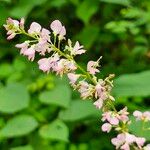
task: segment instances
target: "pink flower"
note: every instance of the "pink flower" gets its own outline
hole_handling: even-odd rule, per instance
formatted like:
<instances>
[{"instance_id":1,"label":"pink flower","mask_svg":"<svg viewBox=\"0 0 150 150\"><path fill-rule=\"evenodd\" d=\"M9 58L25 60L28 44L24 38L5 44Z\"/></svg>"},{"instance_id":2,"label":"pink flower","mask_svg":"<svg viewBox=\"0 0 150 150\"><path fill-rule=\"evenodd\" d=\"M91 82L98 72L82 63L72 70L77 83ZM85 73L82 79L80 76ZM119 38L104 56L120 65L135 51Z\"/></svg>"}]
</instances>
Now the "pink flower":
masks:
<instances>
[{"instance_id":1,"label":"pink flower","mask_svg":"<svg viewBox=\"0 0 150 150\"><path fill-rule=\"evenodd\" d=\"M112 144L116 146L116 150L117 149L125 142L125 134L121 133L122 134L118 134L116 138L114 138L111 140Z\"/></svg>"},{"instance_id":2,"label":"pink flower","mask_svg":"<svg viewBox=\"0 0 150 150\"><path fill-rule=\"evenodd\" d=\"M50 43L50 31L44 28L42 28L42 30L40 34L42 40L49 41Z\"/></svg>"},{"instance_id":3,"label":"pink flower","mask_svg":"<svg viewBox=\"0 0 150 150\"><path fill-rule=\"evenodd\" d=\"M77 68L74 63L73 61L70 61L66 59L60 59L57 64L53 69L56 73L57 74L61 75L61 76L65 73L67 73L71 71L74 71L76 68L77 70Z\"/></svg>"},{"instance_id":4,"label":"pink flower","mask_svg":"<svg viewBox=\"0 0 150 150\"><path fill-rule=\"evenodd\" d=\"M63 25L59 33L59 40L65 39L64 38L64 37L66 34L66 30L64 26Z\"/></svg>"},{"instance_id":5,"label":"pink flower","mask_svg":"<svg viewBox=\"0 0 150 150\"><path fill-rule=\"evenodd\" d=\"M7 31L10 30L11 30L15 28L19 28L19 21L17 20L13 20L12 18L8 18L6 21L6 25L4 25L4 26Z\"/></svg>"},{"instance_id":6,"label":"pink flower","mask_svg":"<svg viewBox=\"0 0 150 150\"><path fill-rule=\"evenodd\" d=\"M55 35L59 34L59 38L60 40L63 39L66 34L66 30L64 26L62 26L62 23L58 20L54 20L51 24L50 26Z\"/></svg>"},{"instance_id":7,"label":"pink flower","mask_svg":"<svg viewBox=\"0 0 150 150\"><path fill-rule=\"evenodd\" d=\"M137 118L135 119L138 120L150 121L150 111L143 112L143 113L139 111L134 111L133 115Z\"/></svg>"},{"instance_id":8,"label":"pink flower","mask_svg":"<svg viewBox=\"0 0 150 150\"><path fill-rule=\"evenodd\" d=\"M127 107L124 108L118 112L119 116L119 120L125 122L126 122L130 119L128 118L129 112L127 112Z\"/></svg>"},{"instance_id":9,"label":"pink flower","mask_svg":"<svg viewBox=\"0 0 150 150\"><path fill-rule=\"evenodd\" d=\"M29 60L33 61L35 57L35 45L32 45L32 46L23 52L22 54L28 57Z\"/></svg>"},{"instance_id":10,"label":"pink flower","mask_svg":"<svg viewBox=\"0 0 150 150\"><path fill-rule=\"evenodd\" d=\"M150 144L148 144L142 149L145 150L150 150Z\"/></svg>"},{"instance_id":11,"label":"pink flower","mask_svg":"<svg viewBox=\"0 0 150 150\"><path fill-rule=\"evenodd\" d=\"M128 143L125 143L125 144L121 146L121 150L130 150L130 147Z\"/></svg>"},{"instance_id":12,"label":"pink flower","mask_svg":"<svg viewBox=\"0 0 150 150\"><path fill-rule=\"evenodd\" d=\"M102 125L102 131L105 132L109 133L112 127L112 125L108 123L106 123Z\"/></svg>"},{"instance_id":13,"label":"pink flower","mask_svg":"<svg viewBox=\"0 0 150 150\"><path fill-rule=\"evenodd\" d=\"M93 103L96 107L96 108L101 109L103 105L103 100L101 99L99 99Z\"/></svg>"},{"instance_id":14,"label":"pink flower","mask_svg":"<svg viewBox=\"0 0 150 150\"><path fill-rule=\"evenodd\" d=\"M89 84L85 81L80 81L79 83L79 87L78 91L80 92L81 96L81 98L85 99L91 97L92 97L92 96L94 92L94 86L90 84Z\"/></svg>"},{"instance_id":15,"label":"pink flower","mask_svg":"<svg viewBox=\"0 0 150 150\"><path fill-rule=\"evenodd\" d=\"M21 49L20 52L20 54L24 54L24 52L28 49L29 43L30 42L26 41L20 44L16 44L16 47Z\"/></svg>"},{"instance_id":16,"label":"pink flower","mask_svg":"<svg viewBox=\"0 0 150 150\"><path fill-rule=\"evenodd\" d=\"M143 113L143 119L144 117L146 121L150 121L150 111L147 111Z\"/></svg>"},{"instance_id":17,"label":"pink flower","mask_svg":"<svg viewBox=\"0 0 150 150\"><path fill-rule=\"evenodd\" d=\"M50 73L49 72L51 68L52 68L52 69L56 66L58 61L60 58L58 54L57 53L48 58L44 58L39 60L38 62L39 66L39 69L43 71L44 72Z\"/></svg>"},{"instance_id":18,"label":"pink flower","mask_svg":"<svg viewBox=\"0 0 150 150\"><path fill-rule=\"evenodd\" d=\"M30 26L29 30L28 31L29 34L40 34L41 29L41 25L35 22L33 22Z\"/></svg>"},{"instance_id":19,"label":"pink flower","mask_svg":"<svg viewBox=\"0 0 150 150\"><path fill-rule=\"evenodd\" d=\"M96 92L95 93L95 97L97 98L98 97L103 100L106 100L109 96L104 86L104 81L99 81L95 87Z\"/></svg>"},{"instance_id":20,"label":"pink flower","mask_svg":"<svg viewBox=\"0 0 150 150\"><path fill-rule=\"evenodd\" d=\"M7 39L9 40L13 39L16 35L17 31L21 30L19 28L19 21L18 20L14 20L10 18L8 18L6 22L6 25L4 25L5 29L8 31L7 34L8 35Z\"/></svg>"},{"instance_id":21,"label":"pink flower","mask_svg":"<svg viewBox=\"0 0 150 150\"><path fill-rule=\"evenodd\" d=\"M102 114L103 118L102 116L102 121L103 121L107 120L110 124L114 125L118 125L119 123L118 114L117 114L113 112L109 111Z\"/></svg>"},{"instance_id":22,"label":"pink flower","mask_svg":"<svg viewBox=\"0 0 150 150\"><path fill-rule=\"evenodd\" d=\"M51 24L50 26L52 30L56 35L59 34L63 26L62 25L60 21L58 20L54 20Z\"/></svg>"},{"instance_id":23,"label":"pink flower","mask_svg":"<svg viewBox=\"0 0 150 150\"><path fill-rule=\"evenodd\" d=\"M43 58L38 61L39 67L39 69L43 71L43 72L47 72L47 74L50 70L51 65L50 64L49 58Z\"/></svg>"},{"instance_id":24,"label":"pink flower","mask_svg":"<svg viewBox=\"0 0 150 150\"><path fill-rule=\"evenodd\" d=\"M100 72L96 67L100 66L99 65L98 62L93 61L89 61L87 65L87 70L90 74L94 75L99 72Z\"/></svg>"},{"instance_id":25,"label":"pink flower","mask_svg":"<svg viewBox=\"0 0 150 150\"><path fill-rule=\"evenodd\" d=\"M142 113L139 111L134 111L133 114L136 118L138 120L140 120L142 116Z\"/></svg>"},{"instance_id":26,"label":"pink flower","mask_svg":"<svg viewBox=\"0 0 150 150\"><path fill-rule=\"evenodd\" d=\"M73 62L75 61L66 61L65 66L67 69L67 70L72 71L76 70L77 68L75 63Z\"/></svg>"},{"instance_id":27,"label":"pink flower","mask_svg":"<svg viewBox=\"0 0 150 150\"><path fill-rule=\"evenodd\" d=\"M78 55L80 55L86 52L86 50L84 50L82 45L80 45L78 41L76 42L73 48L71 48L72 46L71 45L71 41L68 41L69 46L71 49L71 55L75 55L73 56ZM70 43L69 44L69 42L70 42Z\"/></svg>"},{"instance_id":28,"label":"pink flower","mask_svg":"<svg viewBox=\"0 0 150 150\"><path fill-rule=\"evenodd\" d=\"M126 136L125 141L126 142L129 144L131 144L135 142L136 141L136 137L134 135L127 133L125 133L125 138Z\"/></svg>"},{"instance_id":29,"label":"pink flower","mask_svg":"<svg viewBox=\"0 0 150 150\"><path fill-rule=\"evenodd\" d=\"M73 85L74 85L80 76L81 75L78 75L74 73L68 73L67 75L70 81L70 84Z\"/></svg>"},{"instance_id":30,"label":"pink flower","mask_svg":"<svg viewBox=\"0 0 150 150\"><path fill-rule=\"evenodd\" d=\"M39 52L40 55L45 55L46 52L51 52L52 49L49 47L49 43L44 39L40 38L38 43L36 45L36 51Z\"/></svg>"},{"instance_id":31,"label":"pink flower","mask_svg":"<svg viewBox=\"0 0 150 150\"><path fill-rule=\"evenodd\" d=\"M14 33L10 34L7 38L7 40L9 40L13 39L16 35L16 33Z\"/></svg>"},{"instance_id":32,"label":"pink flower","mask_svg":"<svg viewBox=\"0 0 150 150\"><path fill-rule=\"evenodd\" d=\"M122 133L120 134L115 138L112 139L112 144L116 146L116 149L121 148L119 149L126 150L130 150L130 145L134 144L135 146L135 142L139 148L140 149L142 149L142 145L143 146L145 142L145 138L137 137L136 136L129 133Z\"/></svg>"},{"instance_id":33,"label":"pink flower","mask_svg":"<svg viewBox=\"0 0 150 150\"><path fill-rule=\"evenodd\" d=\"M135 140L139 148L141 148L144 144L146 140L145 138L141 137L137 137L136 140Z\"/></svg>"}]
</instances>

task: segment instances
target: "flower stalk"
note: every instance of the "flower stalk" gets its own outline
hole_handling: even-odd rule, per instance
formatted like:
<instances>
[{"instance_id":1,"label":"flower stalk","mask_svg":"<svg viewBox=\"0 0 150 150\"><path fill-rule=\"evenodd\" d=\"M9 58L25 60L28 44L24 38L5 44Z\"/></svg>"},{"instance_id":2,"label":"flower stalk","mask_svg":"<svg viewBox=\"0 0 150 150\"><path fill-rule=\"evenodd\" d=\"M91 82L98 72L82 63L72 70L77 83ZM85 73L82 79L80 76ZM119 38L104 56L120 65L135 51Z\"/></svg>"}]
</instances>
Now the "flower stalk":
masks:
<instances>
[{"instance_id":1,"label":"flower stalk","mask_svg":"<svg viewBox=\"0 0 150 150\"><path fill-rule=\"evenodd\" d=\"M96 61L91 60L87 64L87 70L83 69L75 60L74 58L76 55L80 55L86 52L82 45L80 45L78 41L73 45L70 39L66 40L65 36L66 34L66 29L59 20L56 20L51 23L50 26L52 32L44 28L43 29L39 23L33 22L27 32L24 29L24 18L19 21L8 18L7 23L4 27L7 30L8 40L13 39L16 35L21 34L25 35L32 39L24 42L20 44L16 44L16 47L20 49L20 54L27 56L30 61L34 61L36 53L42 57L38 62L39 69L47 73L54 72L58 75L62 76L66 74L70 82L69 82L72 87L80 93L82 99L93 99L94 101L93 103L97 109L101 109L103 113L102 116L102 122L105 122L102 126L102 131L109 133L113 129L118 133L117 137L116 137L111 140L112 144L117 148L115 149L129 150L132 148L136 150L150 150L150 144L145 145L146 139L142 137L138 137L130 133L129 134L128 126L131 122L128 116L129 114L126 107L117 112L114 104L115 98L111 95L111 91L113 87L113 81L112 79L115 75L111 74L104 79L98 79L96 75L99 71L101 57ZM150 121L150 112L144 112L136 111L132 114L137 118L135 119L145 122ZM61 45L61 41L67 41L64 49ZM76 74L77 70L80 70L81 74ZM50 57L45 57L47 53Z\"/></svg>"}]
</instances>

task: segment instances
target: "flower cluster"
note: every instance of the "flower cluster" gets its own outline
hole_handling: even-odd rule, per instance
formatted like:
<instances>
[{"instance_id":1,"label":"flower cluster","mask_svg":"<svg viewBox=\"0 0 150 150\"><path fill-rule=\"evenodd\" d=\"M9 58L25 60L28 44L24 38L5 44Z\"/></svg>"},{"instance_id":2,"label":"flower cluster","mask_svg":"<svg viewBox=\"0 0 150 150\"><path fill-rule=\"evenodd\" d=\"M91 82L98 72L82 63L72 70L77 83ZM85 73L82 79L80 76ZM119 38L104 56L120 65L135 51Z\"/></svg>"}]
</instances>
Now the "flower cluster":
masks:
<instances>
[{"instance_id":1,"label":"flower cluster","mask_svg":"<svg viewBox=\"0 0 150 150\"><path fill-rule=\"evenodd\" d=\"M27 56L29 60L33 61L35 58L36 53L37 53L43 57L38 61L39 69L46 73L53 72L61 76L66 73L70 81L71 86L79 91L81 95L81 98L86 99L88 98L95 99L94 105L98 108L101 109L104 103L107 99L115 100L114 99L110 94L112 86L112 81L110 81L111 78L109 77L104 80L103 79L99 79L94 75L100 71L96 68L100 66L99 65L99 64L101 57L96 61L89 61L87 65L87 71L83 71L83 69L77 65L74 59L75 55L80 55L86 52L82 45L80 45L78 41L73 45L71 40L69 38L66 45L64 49L62 50L60 49L60 45L62 40L66 40L65 36L66 34L66 30L65 28L59 20L56 20L51 23L50 26L52 32L46 29L41 27L41 25L35 22L33 22L27 32L24 29L24 23L20 23L16 20L9 18L6 25L4 25L4 26L8 32L14 35L19 34L24 34L32 38L32 40L28 40L20 44L16 44L16 47L20 49L20 54ZM82 74L76 74L75 70L79 68L80 69ZM45 57L48 52L49 56L50 57ZM11 38L12 38L16 36L11 36ZM24 22L25 21L20 21L20 22Z\"/></svg>"},{"instance_id":2,"label":"flower cluster","mask_svg":"<svg viewBox=\"0 0 150 150\"><path fill-rule=\"evenodd\" d=\"M137 137L134 135L130 134L126 132L124 133L118 134L116 138L114 138L111 140L112 144L116 146L116 149L120 149L119 148L122 150L130 150L130 146L132 146L136 149L141 150L143 149L148 150L149 147L150 149L149 145L145 146L145 148L143 148L143 146L146 140L144 140L146 139L141 137Z\"/></svg>"},{"instance_id":3,"label":"flower cluster","mask_svg":"<svg viewBox=\"0 0 150 150\"><path fill-rule=\"evenodd\" d=\"M101 57L96 61L90 60L87 64L86 70L76 63L74 56L84 54L86 51L80 43L77 40L74 45L70 39L67 40L65 36L66 34L66 29L59 20L56 20L51 23L50 26L51 31L41 27L41 25L35 22L31 23L30 27L26 33L24 26L24 18L19 21L8 18L7 23L4 27L7 30L8 40L12 39L18 34L23 34L29 37L29 40L25 41L22 43L16 45L16 47L20 49L20 54L26 56L31 61L35 60L36 53L42 57L37 62L39 66L39 69L46 73L53 72L57 75L64 76L62 75L66 74L69 80L70 85L76 90L80 93L82 99L93 99L95 107L102 110L103 114L102 115L102 120L104 123L102 126L102 131L109 133L113 129L119 132L118 136L112 139L112 144L116 146L116 149L130 150L130 147L137 149L150 150L150 145L144 146L145 138L140 137L136 137L135 135L128 133L128 124L131 123L128 116L127 107L119 111L116 110L113 101L115 101L114 97L110 95L113 86L113 82L112 78L114 77L113 73L104 79L98 79L96 75L100 72L99 70ZM150 121L150 112L142 113L136 110L133 115L139 120L146 121ZM62 41L67 41L65 46L62 46Z\"/></svg>"},{"instance_id":4,"label":"flower cluster","mask_svg":"<svg viewBox=\"0 0 150 150\"><path fill-rule=\"evenodd\" d=\"M23 17L20 21L20 23L18 20L14 20L10 18L7 19L7 24L5 25L4 26L7 31L7 35L8 35L7 39L9 40L13 39L16 35L17 34L20 32L20 29L24 29L24 21Z\"/></svg>"},{"instance_id":5,"label":"flower cluster","mask_svg":"<svg viewBox=\"0 0 150 150\"><path fill-rule=\"evenodd\" d=\"M113 126L115 129L116 130L122 130L123 127L122 126L126 125L124 124L129 124L130 122L128 116L129 113L127 111L127 107L125 107L125 108L119 111L120 112L114 111L107 111L102 114L102 121L103 121L107 122L103 124L102 127L102 131L106 132L110 132L110 131L112 128ZM126 130L126 128L123 129Z\"/></svg>"},{"instance_id":6,"label":"flower cluster","mask_svg":"<svg viewBox=\"0 0 150 150\"><path fill-rule=\"evenodd\" d=\"M139 111L134 111L133 115L136 117L136 120L141 120L145 122L150 121L150 111L143 112L143 113Z\"/></svg>"}]
</instances>

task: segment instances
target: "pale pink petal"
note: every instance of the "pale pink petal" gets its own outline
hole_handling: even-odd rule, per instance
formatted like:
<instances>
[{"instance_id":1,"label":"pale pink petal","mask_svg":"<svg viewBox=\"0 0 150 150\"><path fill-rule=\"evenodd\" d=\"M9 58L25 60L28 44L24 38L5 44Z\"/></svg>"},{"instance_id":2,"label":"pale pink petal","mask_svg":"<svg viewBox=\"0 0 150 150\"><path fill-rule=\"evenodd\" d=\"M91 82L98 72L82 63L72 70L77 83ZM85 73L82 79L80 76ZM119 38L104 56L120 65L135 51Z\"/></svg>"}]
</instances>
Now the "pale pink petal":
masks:
<instances>
[{"instance_id":1,"label":"pale pink petal","mask_svg":"<svg viewBox=\"0 0 150 150\"><path fill-rule=\"evenodd\" d=\"M31 46L31 47L24 51L23 55L27 56L29 60L33 61L35 57L35 46Z\"/></svg>"},{"instance_id":2,"label":"pale pink petal","mask_svg":"<svg viewBox=\"0 0 150 150\"><path fill-rule=\"evenodd\" d=\"M60 21L58 20L54 20L51 24L50 26L52 30L55 34L59 34L62 28L62 25Z\"/></svg>"},{"instance_id":3,"label":"pale pink petal","mask_svg":"<svg viewBox=\"0 0 150 150\"><path fill-rule=\"evenodd\" d=\"M38 61L39 67L39 69L43 71L44 72L49 72L50 70L50 63L48 58L43 58Z\"/></svg>"},{"instance_id":4,"label":"pale pink petal","mask_svg":"<svg viewBox=\"0 0 150 150\"><path fill-rule=\"evenodd\" d=\"M130 150L130 147L128 143L125 143L125 144L121 146L121 150Z\"/></svg>"},{"instance_id":5,"label":"pale pink petal","mask_svg":"<svg viewBox=\"0 0 150 150\"><path fill-rule=\"evenodd\" d=\"M81 76L73 73L68 73L67 75L69 79L71 84L75 84L78 79L78 78Z\"/></svg>"},{"instance_id":6,"label":"pale pink petal","mask_svg":"<svg viewBox=\"0 0 150 150\"><path fill-rule=\"evenodd\" d=\"M99 99L93 103L96 107L96 108L101 109L103 105L103 100L101 99Z\"/></svg>"},{"instance_id":7,"label":"pale pink petal","mask_svg":"<svg viewBox=\"0 0 150 150\"><path fill-rule=\"evenodd\" d=\"M64 26L63 26L60 31L59 34L62 38L63 37L66 35L66 30Z\"/></svg>"},{"instance_id":8,"label":"pale pink petal","mask_svg":"<svg viewBox=\"0 0 150 150\"><path fill-rule=\"evenodd\" d=\"M147 111L143 113L143 116L145 119L150 121L150 112L148 111Z\"/></svg>"},{"instance_id":9,"label":"pale pink petal","mask_svg":"<svg viewBox=\"0 0 150 150\"><path fill-rule=\"evenodd\" d=\"M142 112L138 111L134 111L133 114L137 119L138 120L140 120L142 116Z\"/></svg>"},{"instance_id":10,"label":"pale pink petal","mask_svg":"<svg viewBox=\"0 0 150 150\"><path fill-rule=\"evenodd\" d=\"M79 42L77 41L74 46L71 52L71 55L80 55L86 52L87 51L83 49L82 50L83 46L80 46ZM71 47L71 44L70 45Z\"/></svg>"},{"instance_id":11,"label":"pale pink petal","mask_svg":"<svg viewBox=\"0 0 150 150\"><path fill-rule=\"evenodd\" d=\"M144 144L146 140L146 139L141 137L137 137L136 140L137 145L140 147L142 147Z\"/></svg>"},{"instance_id":12,"label":"pale pink petal","mask_svg":"<svg viewBox=\"0 0 150 150\"><path fill-rule=\"evenodd\" d=\"M102 131L105 132L109 133L112 127L112 125L108 123L106 123L102 125Z\"/></svg>"},{"instance_id":13,"label":"pale pink petal","mask_svg":"<svg viewBox=\"0 0 150 150\"><path fill-rule=\"evenodd\" d=\"M39 34L41 30L41 25L35 22L33 22L30 26L30 27L28 31L29 34Z\"/></svg>"},{"instance_id":14,"label":"pale pink petal","mask_svg":"<svg viewBox=\"0 0 150 150\"><path fill-rule=\"evenodd\" d=\"M89 61L87 65L87 71L91 74L95 75L96 73L101 72L95 67L98 67L98 63L94 61Z\"/></svg>"},{"instance_id":15,"label":"pale pink petal","mask_svg":"<svg viewBox=\"0 0 150 150\"><path fill-rule=\"evenodd\" d=\"M109 123L113 125L118 125L119 123L119 121L117 117L114 116L112 117L107 121L111 122Z\"/></svg>"},{"instance_id":16,"label":"pale pink petal","mask_svg":"<svg viewBox=\"0 0 150 150\"><path fill-rule=\"evenodd\" d=\"M16 33L14 33L10 34L7 38L7 40L9 40L13 39L16 35Z\"/></svg>"}]
</instances>

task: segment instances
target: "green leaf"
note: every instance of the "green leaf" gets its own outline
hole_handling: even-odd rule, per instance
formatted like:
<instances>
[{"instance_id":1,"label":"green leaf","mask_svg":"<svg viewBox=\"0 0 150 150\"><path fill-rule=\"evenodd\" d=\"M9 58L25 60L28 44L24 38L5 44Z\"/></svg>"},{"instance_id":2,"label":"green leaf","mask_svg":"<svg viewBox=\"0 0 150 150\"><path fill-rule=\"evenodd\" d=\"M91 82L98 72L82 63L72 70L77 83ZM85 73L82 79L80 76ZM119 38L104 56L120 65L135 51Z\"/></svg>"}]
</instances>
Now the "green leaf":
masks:
<instances>
[{"instance_id":1,"label":"green leaf","mask_svg":"<svg viewBox=\"0 0 150 150\"><path fill-rule=\"evenodd\" d=\"M42 137L46 139L49 139L59 141L63 141L67 142L68 141L69 131L67 126L60 120L56 120L52 122L52 123L45 125L44 126L40 128L39 133L41 136Z\"/></svg>"},{"instance_id":2,"label":"green leaf","mask_svg":"<svg viewBox=\"0 0 150 150\"><path fill-rule=\"evenodd\" d=\"M19 83L11 83L13 84L9 84L5 87L0 89L0 111L4 113L14 113L28 107L29 103L29 95L25 86Z\"/></svg>"},{"instance_id":3,"label":"green leaf","mask_svg":"<svg viewBox=\"0 0 150 150\"><path fill-rule=\"evenodd\" d=\"M11 3L11 0L0 0L0 2L4 2Z\"/></svg>"},{"instance_id":4,"label":"green leaf","mask_svg":"<svg viewBox=\"0 0 150 150\"><path fill-rule=\"evenodd\" d=\"M57 8L61 7L65 4L66 4L67 1L65 0L51 0L50 3L51 6L53 7L57 7Z\"/></svg>"},{"instance_id":5,"label":"green leaf","mask_svg":"<svg viewBox=\"0 0 150 150\"><path fill-rule=\"evenodd\" d=\"M123 5L127 6L130 5L130 0L100 0L100 1L108 3L111 3Z\"/></svg>"},{"instance_id":6,"label":"green leaf","mask_svg":"<svg viewBox=\"0 0 150 150\"><path fill-rule=\"evenodd\" d=\"M38 125L37 121L32 116L28 115L19 115L17 116L16 116L8 121L4 127L4 129L3 127L0 131L0 136L3 137L10 138L14 137L23 136L28 134L34 130L35 130Z\"/></svg>"},{"instance_id":7,"label":"green leaf","mask_svg":"<svg viewBox=\"0 0 150 150\"><path fill-rule=\"evenodd\" d=\"M42 4L47 1L45 0L18 0L20 1L16 4L15 8L14 6L13 8L10 12L11 16L18 18L25 17L27 16L34 7Z\"/></svg>"},{"instance_id":8,"label":"green leaf","mask_svg":"<svg viewBox=\"0 0 150 150\"><path fill-rule=\"evenodd\" d=\"M64 107L68 107L71 99L71 92L69 86L64 84L64 85L61 84L57 86L52 90L50 91L46 91L40 94L39 99L42 103L51 105L52 104L58 106Z\"/></svg>"},{"instance_id":9,"label":"green leaf","mask_svg":"<svg viewBox=\"0 0 150 150\"><path fill-rule=\"evenodd\" d=\"M83 2L78 5L76 13L78 18L80 18L85 24L89 23L90 20L93 15L98 11L99 5L99 0L95 0L91 2L91 0L84 0Z\"/></svg>"},{"instance_id":10,"label":"green leaf","mask_svg":"<svg viewBox=\"0 0 150 150\"><path fill-rule=\"evenodd\" d=\"M99 27L97 26L87 26L84 28L83 29L77 36L77 40L78 38L80 42L81 41L82 44L85 45L85 46L88 50L93 44L97 38L99 34Z\"/></svg>"},{"instance_id":11,"label":"green leaf","mask_svg":"<svg viewBox=\"0 0 150 150\"><path fill-rule=\"evenodd\" d=\"M145 130L148 128L150 128L150 122L146 122L143 127L143 122L141 121L136 121L134 117L132 117L130 118L132 122L129 127L130 132L131 132L137 136L142 137L144 137L148 140L150 140L150 130Z\"/></svg>"},{"instance_id":12,"label":"green leaf","mask_svg":"<svg viewBox=\"0 0 150 150\"><path fill-rule=\"evenodd\" d=\"M12 148L9 150L33 150L32 146L28 145L24 146L21 146Z\"/></svg>"},{"instance_id":13,"label":"green leaf","mask_svg":"<svg viewBox=\"0 0 150 150\"><path fill-rule=\"evenodd\" d=\"M9 11L8 11L6 6L1 4L0 5L0 26L2 26L6 21L6 20L9 16Z\"/></svg>"},{"instance_id":14,"label":"green leaf","mask_svg":"<svg viewBox=\"0 0 150 150\"><path fill-rule=\"evenodd\" d=\"M146 97L144 96L149 96L150 94L150 71L148 71L150 70L139 73L130 74L122 75L117 79L114 81L114 85L113 94L116 96L120 97L124 97L139 96L139 97L141 96Z\"/></svg>"},{"instance_id":15,"label":"green leaf","mask_svg":"<svg viewBox=\"0 0 150 150\"><path fill-rule=\"evenodd\" d=\"M23 57L18 57L14 60L13 65L14 69L17 71L21 71L25 70L27 66L26 67L26 63L23 59Z\"/></svg>"},{"instance_id":16,"label":"green leaf","mask_svg":"<svg viewBox=\"0 0 150 150\"><path fill-rule=\"evenodd\" d=\"M0 67L0 78L5 78L10 76L11 73L12 75L13 69L12 67L11 64L5 63L3 64L1 64Z\"/></svg>"},{"instance_id":17,"label":"green leaf","mask_svg":"<svg viewBox=\"0 0 150 150\"><path fill-rule=\"evenodd\" d=\"M91 117L96 116L96 117L100 115L100 111L96 109L95 108L93 104L89 101L75 100L73 102L72 100L70 107L68 109L64 110L61 111L59 115L59 118L65 121L75 121L87 118L87 117Z\"/></svg>"}]
</instances>

